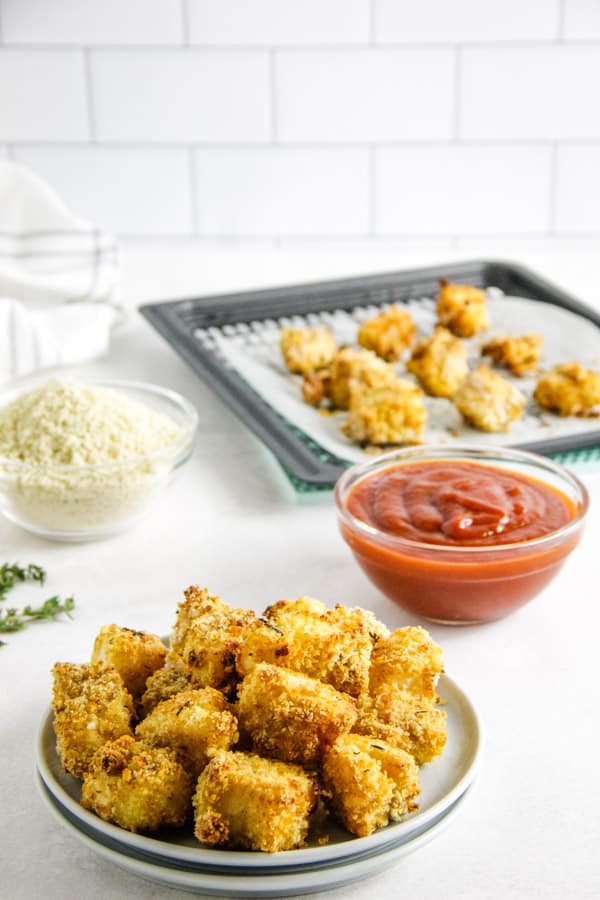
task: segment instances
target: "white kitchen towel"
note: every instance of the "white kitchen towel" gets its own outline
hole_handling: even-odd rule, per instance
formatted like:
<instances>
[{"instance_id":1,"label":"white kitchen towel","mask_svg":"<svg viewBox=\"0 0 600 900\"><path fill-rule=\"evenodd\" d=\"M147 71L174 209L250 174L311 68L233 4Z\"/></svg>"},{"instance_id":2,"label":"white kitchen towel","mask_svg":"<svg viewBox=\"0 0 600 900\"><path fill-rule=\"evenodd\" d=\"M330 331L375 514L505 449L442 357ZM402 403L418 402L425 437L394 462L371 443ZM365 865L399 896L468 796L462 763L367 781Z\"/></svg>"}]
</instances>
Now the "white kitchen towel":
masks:
<instances>
[{"instance_id":1,"label":"white kitchen towel","mask_svg":"<svg viewBox=\"0 0 600 900\"><path fill-rule=\"evenodd\" d=\"M119 318L119 259L116 239L90 223L73 215L56 192L32 171L11 161L0 161L0 383L44 368L82 363L105 353L109 347L111 329Z\"/></svg>"}]
</instances>

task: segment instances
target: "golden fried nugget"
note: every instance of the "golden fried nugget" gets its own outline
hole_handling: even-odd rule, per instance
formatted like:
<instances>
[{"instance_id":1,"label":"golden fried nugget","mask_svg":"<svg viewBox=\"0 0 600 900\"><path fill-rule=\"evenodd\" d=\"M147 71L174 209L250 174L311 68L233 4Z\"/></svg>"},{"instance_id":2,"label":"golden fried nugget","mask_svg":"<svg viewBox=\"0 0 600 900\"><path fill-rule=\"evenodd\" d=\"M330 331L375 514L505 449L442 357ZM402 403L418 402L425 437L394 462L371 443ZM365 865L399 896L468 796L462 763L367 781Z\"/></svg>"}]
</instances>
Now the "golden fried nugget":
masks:
<instances>
[{"instance_id":1,"label":"golden fried nugget","mask_svg":"<svg viewBox=\"0 0 600 900\"><path fill-rule=\"evenodd\" d=\"M313 769L319 765L324 746L334 740L339 734L350 731L356 719L356 705L352 698L317 680L278 666L260 663L246 676L239 688L238 714L241 729L251 736L254 751L261 755L300 764Z\"/></svg>"},{"instance_id":2,"label":"golden fried nugget","mask_svg":"<svg viewBox=\"0 0 600 900\"><path fill-rule=\"evenodd\" d=\"M236 743L238 736L237 722L223 694L212 688L186 690L158 704L150 714L136 728L136 737L144 741L150 746L168 747L176 751L184 767L197 777L217 749L227 750Z\"/></svg>"},{"instance_id":3,"label":"golden fried nugget","mask_svg":"<svg viewBox=\"0 0 600 900\"><path fill-rule=\"evenodd\" d=\"M488 432L507 431L512 422L522 416L525 408L526 398L513 384L491 370L487 366L481 365L467 376L458 389L453 399L456 407L466 421L472 426L480 430Z\"/></svg>"},{"instance_id":4,"label":"golden fried nugget","mask_svg":"<svg viewBox=\"0 0 600 900\"><path fill-rule=\"evenodd\" d=\"M438 325L431 337L421 340L415 348L407 364L407 370L416 376L420 384L429 395L441 397L451 397L468 374L467 354L466 347L461 339L453 336L447 328Z\"/></svg>"},{"instance_id":5,"label":"golden fried nugget","mask_svg":"<svg viewBox=\"0 0 600 900\"><path fill-rule=\"evenodd\" d=\"M242 676L247 675L260 662L281 665L331 685L337 690L355 696L367 689L371 652L375 642L389 633L369 610L339 606L329 610L322 602L304 597L292 601L284 600L269 606L261 618L257 618L248 631L236 658L236 666Z\"/></svg>"},{"instance_id":6,"label":"golden fried nugget","mask_svg":"<svg viewBox=\"0 0 600 900\"><path fill-rule=\"evenodd\" d=\"M167 649L158 636L148 633L120 627L112 623L102 627L94 642L91 660L92 665L100 663L113 668L120 674L126 687L135 699L139 697L145 689L147 678L164 665Z\"/></svg>"},{"instance_id":7,"label":"golden fried nugget","mask_svg":"<svg viewBox=\"0 0 600 900\"><path fill-rule=\"evenodd\" d=\"M302 397L305 403L312 406L319 407L323 401L328 396L330 379L330 371L328 367L317 372L312 372L304 375L301 389Z\"/></svg>"},{"instance_id":8,"label":"golden fried nugget","mask_svg":"<svg viewBox=\"0 0 600 900\"><path fill-rule=\"evenodd\" d=\"M541 406L561 416L584 416L591 413L600 402L600 376L592 370L586 369L578 363L570 362L555 366L552 370L542 376L538 381L534 391L534 398Z\"/></svg>"},{"instance_id":9,"label":"golden fried nugget","mask_svg":"<svg viewBox=\"0 0 600 900\"><path fill-rule=\"evenodd\" d=\"M378 642L372 653L369 680L369 693L374 697L387 685L403 690L419 698L425 697L434 700L436 696L436 686L443 669L443 652L439 645L435 643L426 629L419 626L401 627L391 633L389 637Z\"/></svg>"},{"instance_id":10,"label":"golden fried nugget","mask_svg":"<svg viewBox=\"0 0 600 900\"><path fill-rule=\"evenodd\" d=\"M506 367L514 375L521 376L535 371L539 360L543 340L540 334L526 334L520 337L514 336L506 336L493 338L482 347L481 354L490 356L495 364Z\"/></svg>"},{"instance_id":11,"label":"golden fried nugget","mask_svg":"<svg viewBox=\"0 0 600 900\"><path fill-rule=\"evenodd\" d=\"M235 665L235 656L244 638L245 631L255 617L254 612L234 608L225 603L218 597L196 586L192 586L185 591L185 601L179 605L178 616L171 638L172 652L181 659L185 675L193 687L213 687L223 691L229 696L233 696L237 680Z\"/></svg>"},{"instance_id":12,"label":"golden fried nugget","mask_svg":"<svg viewBox=\"0 0 600 900\"><path fill-rule=\"evenodd\" d=\"M183 671L183 665L180 659L176 657L169 657L165 666L152 674L146 681L146 688L141 697L140 706L143 716L147 716L158 704L183 691L189 689L190 685Z\"/></svg>"},{"instance_id":13,"label":"golden fried nugget","mask_svg":"<svg viewBox=\"0 0 600 900\"><path fill-rule=\"evenodd\" d=\"M333 408L338 409L348 409L353 388L361 387L372 389L383 386L395 379L395 373L393 368L373 353L366 350L358 351L348 347L344 347L337 351L328 370L328 379L325 386L327 396Z\"/></svg>"},{"instance_id":14,"label":"golden fried nugget","mask_svg":"<svg viewBox=\"0 0 600 900\"><path fill-rule=\"evenodd\" d=\"M107 742L94 754L82 785L81 804L84 808L89 809L105 820L116 824L132 832L152 832L163 826L181 827L187 819L193 790L192 778L182 767L173 751L160 747L152 747L129 736L124 736L115 741Z\"/></svg>"},{"instance_id":15,"label":"golden fried nugget","mask_svg":"<svg viewBox=\"0 0 600 900\"><path fill-rule=\"evenodd\" d=\"M411 754L419 766L431 761L441 753L446 743L446 712L435 705L434 701L425 697L419 697L390 685L383 684L374 695L362 694L358 701L358 716L352 732L374 736Z\"/></svg>"},{"instance_id":16,"label":"golden fried nugget","mask_svg":"<svg viewBox=\"0 0 600 900\"><path fill-rule=\"evenodd\" d=\"M290 372L297 374L308 374L329 365L337 349L335 338L329 329L322 327L304 327L302 328L284 328L281 333L280 340L280 348L285 364Z\"/></svg>"},{"instance_id":17,"label":"golden fried nugget","mask_svg":"<svg viewBox=\"0 0 600 900\"><path fill-rule=\"evenodd\" d=\"M293 849L303 845L309 830L311 816L319 803L319 791L315 777L304 771L300 766L275 760L264 759L254 754L219 751L212 759L199 777L193 801L195 812L195 834L199 841L213 845L271 852Z\"/></svg>"},{"instance_id":18,"label":"golden fried nugget","mask_svg":"<svg viewBox=\"0 0 600 900\"><path fill-rule=\"evenodd\" d=\"M340 430L354 443L379 445L394 444L412 444L419 443L423 433L427 416L423 401L423 391L411 382L404 379L395 378L382 387L367 389L363 388L352 391L347 421Z\"/></svg>"},{"instance_id":19,"label":"golden fried nugget","mask_svg":"<svg viewBox=\"0 0 600 900\"><path fill-rule=\"evenodd\" d=\"M94 752L107 741L132 733L131 723L134 713L133 700L117 671L100 666L57 662L53 668L53 696L54 726L57 739L57 751L65 771L80 779L87 770Z\"/></svg>"},{"instance_id":20,"label":"golden fried nugget","mask_svg":"<svg viewBox=\"0 0 600 900\"><path fill-rule=\"evenodd\" d=\"M392 821L396 821L418 808L416 798L420 792L417 766L411 755L373 736L353 734L343 734L324 750L323 769L324 784L332 799L332 809L349 832L363 838Z\"/></svg>"},{"instance_id":21,"label":"golden fried nugget","mask_svg":"<svg viewBox=\"0 0 600 900\"><path fill-rule=\"evenodd\" d=\"M387 362L397 361L405 350L410 347L415 337L416 327L413 319L408 311L397 306L393 305L376 316L361 323L358 332L358 342L362 347L375 353Z\"/></svg>"},{"instance_id":22,"label":"golden fried nugget","mask_svg":"<svg viewBox=\"0 0 600 900\"><path fill-rule=\"evenodd\" d=\"M471 337L488 326L489 322L489 317L486 304L486 295L485 291L470 285L453 284L444 279L440 279L440 285L437 303L437 313L440 324L446 327L455 335L459 337Z\"/></svg>"}]
</instances>

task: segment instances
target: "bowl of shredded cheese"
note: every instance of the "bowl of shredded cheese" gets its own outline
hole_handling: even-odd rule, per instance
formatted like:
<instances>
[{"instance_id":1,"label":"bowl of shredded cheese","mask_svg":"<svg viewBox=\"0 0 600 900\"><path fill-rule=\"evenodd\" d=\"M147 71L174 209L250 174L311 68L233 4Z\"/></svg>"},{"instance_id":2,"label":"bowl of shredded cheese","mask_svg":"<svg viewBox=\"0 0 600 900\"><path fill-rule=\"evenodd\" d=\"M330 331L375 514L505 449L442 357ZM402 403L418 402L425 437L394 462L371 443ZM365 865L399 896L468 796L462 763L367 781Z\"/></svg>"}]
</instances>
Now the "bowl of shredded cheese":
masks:
<instances>
[{"instance_id":1,"label":"bowl of shredded cheese","mask_svg":"<svg viewBox=\"0 0 600 900\"><path fill-rule=\"evenodd\" d=\"M120 380L94 380L59 376L12 385L0 393L0 509L7 518L27 530L47 538L68 541L82 541L103 538L127 529L142 516L173 479L190 455L197 426L197 414L193 406L178 393L152 384Z\"/></svg>"}]
</instances>

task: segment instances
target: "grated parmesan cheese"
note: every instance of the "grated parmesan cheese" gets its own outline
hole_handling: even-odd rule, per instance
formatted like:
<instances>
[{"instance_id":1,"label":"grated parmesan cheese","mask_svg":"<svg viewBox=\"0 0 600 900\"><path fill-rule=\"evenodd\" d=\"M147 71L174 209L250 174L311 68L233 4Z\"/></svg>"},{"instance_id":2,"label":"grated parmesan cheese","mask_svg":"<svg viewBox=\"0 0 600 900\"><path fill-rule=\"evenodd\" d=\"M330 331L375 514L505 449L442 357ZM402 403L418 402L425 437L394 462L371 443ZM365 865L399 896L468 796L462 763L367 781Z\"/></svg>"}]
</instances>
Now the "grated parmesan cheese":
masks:
<instances>
[{"instance_id":1,"label":"grated parmesan cheese","mask_svg":"<svg viewBox=\"0 0 600 900\"><path fill-rule=\"evenodd\" d=\"M89 532L88 537L128 524L170 477L181 430L172 419L112 389L88 385L68 379L52 378L43 386L23 394L0 410L0 483L3 489L4 510L11 519L49 536L59 533L75 538L78 533ZM159 454L172 445L175 451Z\"/></svg>"}]
</instances>

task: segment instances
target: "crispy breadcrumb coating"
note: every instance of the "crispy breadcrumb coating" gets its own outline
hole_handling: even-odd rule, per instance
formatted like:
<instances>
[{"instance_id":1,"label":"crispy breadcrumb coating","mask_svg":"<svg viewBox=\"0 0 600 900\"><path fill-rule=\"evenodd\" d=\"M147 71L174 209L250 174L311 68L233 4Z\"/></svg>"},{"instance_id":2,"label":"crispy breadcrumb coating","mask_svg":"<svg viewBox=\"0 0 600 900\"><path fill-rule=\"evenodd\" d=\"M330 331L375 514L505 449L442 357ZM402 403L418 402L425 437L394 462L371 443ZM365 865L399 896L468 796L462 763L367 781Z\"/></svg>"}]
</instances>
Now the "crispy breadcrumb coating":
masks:
<instances>
[{"instance_id":1,"label":"crispy breadcrumb coating","mask_svg":"<svg viewBox=\"0 0 600 900\"><path fill-rule=\"evenodd\" d=\"M358 344L368 350L372 351L387 362L394 362L398 360L406 349L410 347L415 337L416 327L413 319L408 311L397 306L393 305L376 316L361 323L358 332Z\"/></svg>"},{"instance_id":2,"label":"crispy breadcrumb coating","mask_svg":"<svg viewBox=\"0 0 600 900\"><path fill-rule=\"evenodd\" d=\"M416 798L420 792L417 766L411 755L373 736L353 734L343 734L324 750L323 777L326 790L330 793L333 811L348 830L359 837L367 836L392 821L396 821L418 808Z\"/></svg>"},{"instance_id":3,"label":"crispy breadcrumb coating","mask_svg":"<svg viewBox=\"0 0 600 900\"><path fill-rule=\"evenodd\" d=\"M286 366L293 374L304 374L315 371L329 365L337 349L335 338L329 329L322 327L305 327L301 328L284 328L281 333L280 340L280 348Z\"/></svg>"},{"instance_id":4,"label":"crispy breadcrumb coating","mask_svg":"<svg viewBox=\"0 0 600 900\"><path fill-rule=\"evenodd\" d=\"M537 368L542 346L542 336L538 334L526 334L522 336L506 336L493 338L482 347L481 354L490 356L495 364L506 367L513 375L520 376L534 372Z\"/></svg>"},{"instance_id":5,"label":"crispy breadcrumb coating","mask_svg":"<svg viewBox=\"0 0 600 900\"><path fill-rule=\"evenodd\" d=\"M395 378L383 386L371 389L358 389L352 391L347 421L341 428L342 432L354 442L361 444L383 445L390 444L412 444L419 443L423 433L427 416L423 401L423 392L409 380Z\"/></svg>"},{"instance_id":6,"label":"crispy breadcrumb coating","mask_svg":"<svg viewBox=\"0 0 600 900\"><path fill-rule=\"evenodd\" d=\"M329 394L331 377L329 368L325 368L317 372L306 373L303 377L301 391L304 402L315 407L319 407Z\"/></svg>"},{"instance_id":7,"label":"crispy breadcrumb coating","mask_svg":"<svg viewBox=\"0 0 600 900\"><path fill-rule=\"evenodd\" d=\"M183 665L180 659L173 656L169 657L165 666L152 674L146 681L146 688L141 697L140 705L142 716L147 716L161 702L189 688L190 684L183 671Z\"/></svg>"},{"instance_id":8,"label":"crispy breadcrumb coating","mask_svg":"<svg viewBox=\"0 0 600 900\"><path fill-rule=\"evenodd\" d=\"M352 730L357 733L373 735L411 754L419 766L431 761L441 753L446 743L446 712L435 705L434 701L425 697L419 697L389 685L382 685L375 695L363 694L358 701L358 718Z\"/></svg>"},{"instance_id":9,"label":"crispy breadcrumb coating","mask_svg":"<svg viewBox=\"0 0 600 900\"><path fill-rule=\"evenodd\" d=\"M391 633L389 637L378 642L372 653L369 681L369 693L376 697L386 685L395 687L419 698L427 698L431 700L436 699L436 686L443 669L443 653L441 647L434 642L427 630L419 626L401 627Z\"/></svg>"},{"instance_id":10,"label":"crispy breadcrumb coating","mask_svg":"<svg viewBox=\"0 0 600 900\"><path fill-rule=\"evenodd\" d=\"M213 845L271 852L294 849L303 845L308 834L311 815L318 805L319 791L315 777L305 771L299 766L275 760L264 759L254 754L219 751L212 759L199 777L193 801L195 813L195 834L199 841Z\"/></svg>"},{"instance_id":11,"label":"crispy breadcrumb coating","mask_svg":"<svg viewBox=\"0 0 600 900\"><path fill-rule=\"evenodd\" d=\"M116 824L132 832L152 832L163 826L181 827L188 817L193 789L192 779L180 764L174 752L165 748L151 747L128 736L124 736L115 741L108 742L97 751L84 778L81 795L81 804L84 808L92 810L103 819Z\"/></svg>"},{"instance_id":12,"label":"crispy breadcrumb coating","mask_svg":"<svg viewBox=\"0 0 600 900\"><path fill-rule=\"evenodd\" d=\"M176 751L184 767L197 777L216 750L227 750L236 743L238 736L237 721L222 693L209 687L196 690L186 690L158 704L150 714L136 727L136 737L144 741L150 746L168 747Z\"/></svg>"},{"instance_id":13,"label":"crispy breadcrumb coating","mask_svg":"<svg viewBox=\"0 0 600 900\"><path fill-rule=\"evenodd\" d=\"M385 385L395 379L394 368L371 352L366 350L355 350L348 347L343 347L335 354L328 371L326 385L326 394L333 408L338 409L349 409L351 394L354 389L362 388L371 390Z\"/></svg>"},{"instance_id":14,"label":"crispy breadcrumb coating","mask_svg":"<svg viewBox=\"0 0 600 900\"><path fill-rule=\"evenodd\" d=\"M372 648L376 641L389 633L371 612L358 608L350 608L339 605L332 609L311 598L303 597L293 601L285 600L269 606L262 617L255 620L248 632L236 658L237 669L243 677L261 662L281 665L331 685L337 690L357 696L368 687L369 669Z\"/></svg>"},{"instance_id":15,"label":"crispy breadcrumb coating","mask_svg":"<svg viewBox=\"0 0 600 900\"><path fill-rule=\"evenodd\" d=\"M461 339L453 336L447 328L439 325L430 337L419 341L407 363L407 370L416 376L420 384L429 395L441 397L451 397L468 374L467 354L466 347Z\"/></svg>"},{"instance_id":16,"label":"crispy breadcrumb coating","mask_svg":"<svg viewBox=\"0 0 600 900\"><path fill-rule=\"evenodd\" d=\"M491 370L487 366L481 365L469 374L458 389L454 397L455 406L469 424L480 430L488 432L507 431L512 422L523 415L526 398L513 384Z\"/></svg>"},{"instance_id":17,"label":"crispy breadcrumb coating","mask_svg":"<svg viewBox=\"0 0 600 900\"><path fill-rule=\"evenodd\" d=\"M356 719L356 705L352 698L317 680L281 667L260 663L246 676L239 689L238 715L241 729L251 736L254 751L261 755L301 764L309 768L316 768L320 762L323 748L340 734L350 731Z\"/></svg>"},{"instance_id":18,"label":"crispy breadcrumb coating","mask_svg":"<svg viewBox=\"0 0 600 900\"><path fill-rule=\"evenodd\" d=\"M109 740L132 733L131 723L134 713L133 699L123 684L121 676L113 669L107 669L100 665L93 667L89 665L57 662L53 668L53 696L54 726L57 739L57 751L65 771L79 779L84 775L96 750Z\"/></svg>"},{"instance_id":19,"label":"crispy breadcrumb coating","mask_svg":"<svg viewBox=\"0 0 600 900\"><path fill-rule=\"evenodd\" d=\"M111 623L102 627L94 642L91 659L91 665L100 663L113 668L120 674L126 687L134 698L138 698L145 689L147 678L164 665L167 649L158 636L148 633L120 627Z\"/></svg>"},{"instance_id":20,"label":"crispy breadcrumb coating","mask_svg":"<svg viewBox=\"0 0 600 900\"><path fill-rule=\"evenodd\" d=\"M600 402L600 376L592 370L586 369L577 362L569 362L555 366L552 370L540 377L534 391L534 398L541 406L561 416L584 416L591 413Z\"/></svg>"},{"instance_id":21,"label":"crispy breadcrumb coating","mask_svg":"<svg viewBox=\"0 0 600 900\"><path fill-rule=\"evenodd\" d=\"M223 602L220 598L197 586L191 586L185 592L185 601L179 605L178 616L171 638L171 649L182 661L184 673L193 687L213 687L223 691L230 697L234 695L237 682L237 675L235 667L235 655L242 643L247 628L255 617L253 612L242 609L236 609Z\"/></svg>"},{"instance_id":22,"label":"crispy breadcrumb coating","mask_svg":"<svg viewBox=\"0 0 600 900\"><path fill-rule=\"evenodd\" d=\"M459 337L471 337L488 326L489 322L485 291L470 285L453 284L444 279L440 279L440 285L437 303L437 313L440 324L446 327L455 335Z\"/></svg>"}]
</instances>

